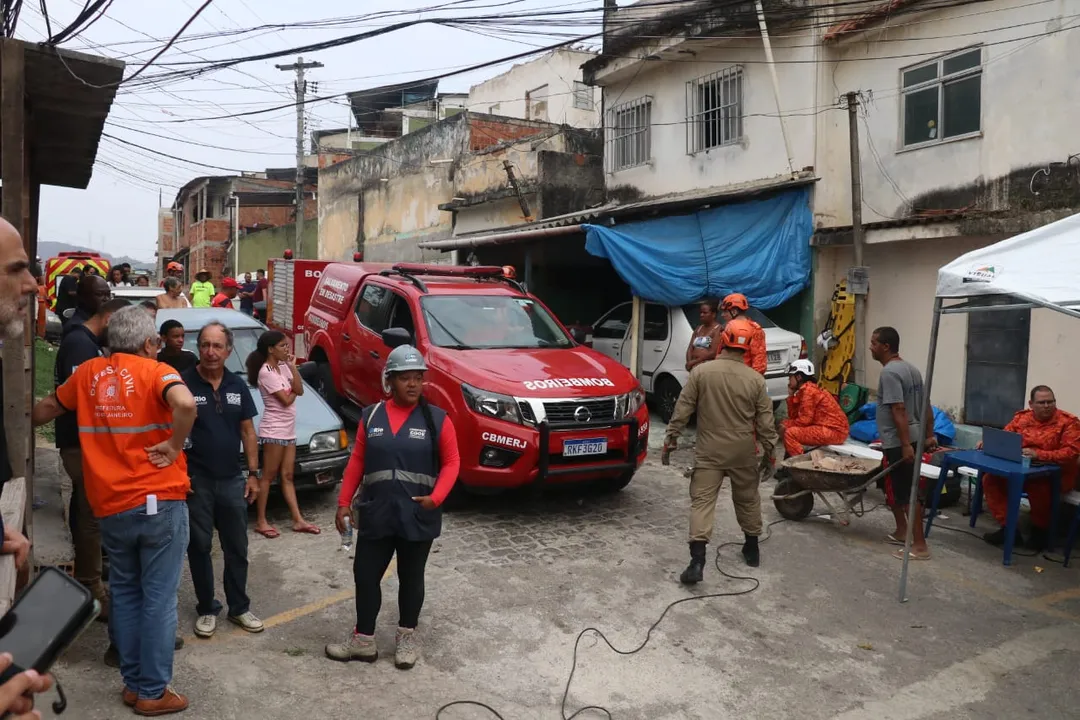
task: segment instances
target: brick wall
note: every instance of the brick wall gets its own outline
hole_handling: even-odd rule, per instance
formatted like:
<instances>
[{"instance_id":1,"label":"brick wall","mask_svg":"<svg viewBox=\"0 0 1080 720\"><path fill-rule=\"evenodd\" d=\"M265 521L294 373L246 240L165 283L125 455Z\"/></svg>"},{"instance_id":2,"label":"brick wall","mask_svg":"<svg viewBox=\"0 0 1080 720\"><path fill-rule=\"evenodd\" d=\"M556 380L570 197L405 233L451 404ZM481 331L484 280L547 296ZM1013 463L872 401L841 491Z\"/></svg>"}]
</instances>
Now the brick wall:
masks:
<instances>
[{"instance_id":1,"label":"brick wall","mask_svg":"<svg viewBox=\"0 0 1080 720\"><path fill-rule=\"evenodd\" d=\"M545 124L541 126L521 123L501 122L470 117L469 123L470 135L470 151L477 152L510 140L538 135L550 131L550 125Z\"/></svg>"},{"instance_id":2,"label":"brick wall","mask_svg":"<svg viewBox=\"0 0 1080 720\"><path fill-rule=\"evenodd\" d=\"M226 248L224 242L206 241L192 246L189 257L190 279L194 280L195 273L202 269L208 269L211 274L211 281L219 290L223 274L223 269L226 263Z\"/></svg>"}]
</instances>

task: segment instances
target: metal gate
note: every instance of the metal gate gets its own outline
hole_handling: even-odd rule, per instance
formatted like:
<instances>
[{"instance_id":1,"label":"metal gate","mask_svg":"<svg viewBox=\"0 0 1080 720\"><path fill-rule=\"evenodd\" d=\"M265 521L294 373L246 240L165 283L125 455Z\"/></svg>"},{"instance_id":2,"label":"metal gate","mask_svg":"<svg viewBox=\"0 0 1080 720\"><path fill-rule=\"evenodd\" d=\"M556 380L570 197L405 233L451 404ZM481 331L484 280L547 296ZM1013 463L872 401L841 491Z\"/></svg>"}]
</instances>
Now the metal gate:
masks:
<instances>
[{"instance_id":1,"label":"metal gate","mask_svg":"<svg viewBox=\"0 0 1080 720\"><path fill-rule=\"evenodd\" d=\"M974 311L968 314L965 385L965 422L969 424L1002 427L1008 423L1016 412L1026 407L1026 393L1030 322L1030 309ZM1002 305L1020 302L1010 297L995 297L984 300L986 305Z\"/></svg>"}]
</instances>

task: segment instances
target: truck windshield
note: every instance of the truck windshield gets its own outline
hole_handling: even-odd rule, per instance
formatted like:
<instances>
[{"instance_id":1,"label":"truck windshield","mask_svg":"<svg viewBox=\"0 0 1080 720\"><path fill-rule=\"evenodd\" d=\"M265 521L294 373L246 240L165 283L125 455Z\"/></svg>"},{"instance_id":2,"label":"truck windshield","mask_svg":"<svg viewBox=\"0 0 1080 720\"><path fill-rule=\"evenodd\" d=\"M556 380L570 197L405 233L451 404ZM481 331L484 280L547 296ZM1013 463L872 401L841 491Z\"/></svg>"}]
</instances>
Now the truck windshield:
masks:
<instances>
[{"instance_id":1,"label":"truck windshield","mask_svg":"<svg viewBox=\"0 0 1080 720\"><path fill-rule=\"evenodd\" d=\"M570 347L574 344L548 312L533 300L526 297L461 295L424 296L421 301L424 318L433 345L463 349L489 349Z\"/></svg>"}]
</instances>

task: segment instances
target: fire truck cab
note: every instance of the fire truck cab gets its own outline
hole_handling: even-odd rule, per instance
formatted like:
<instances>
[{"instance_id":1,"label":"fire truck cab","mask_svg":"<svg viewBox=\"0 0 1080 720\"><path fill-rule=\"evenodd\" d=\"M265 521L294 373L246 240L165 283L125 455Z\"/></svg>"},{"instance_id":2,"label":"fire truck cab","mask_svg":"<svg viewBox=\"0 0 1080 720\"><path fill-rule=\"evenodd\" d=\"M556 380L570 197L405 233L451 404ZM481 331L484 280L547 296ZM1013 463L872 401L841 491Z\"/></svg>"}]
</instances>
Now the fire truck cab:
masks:
<instances>
[{"instance_id":1,"label":"fire truck cab","mask_svg":"<svg viewBox=\"0 0 1080 720\"><path fill-rule=\"evenodd\" d=\"M622 364L576 342L539 299L525 291L504 268L401 264L380 268L364 264L331 263L323 271L304 322L308 358L317 364L317 386L333 408L356 418L361 408L386 398L382 374L387 355L393 347L410 342L422 353L429 368L425 378L425 397L449 413L457 432L462 461L459 482L473 490L496 490L548 482L597 481L611 490L625 488L645 458L649 423L643 390Z\"/></svg>"}]
</instances>

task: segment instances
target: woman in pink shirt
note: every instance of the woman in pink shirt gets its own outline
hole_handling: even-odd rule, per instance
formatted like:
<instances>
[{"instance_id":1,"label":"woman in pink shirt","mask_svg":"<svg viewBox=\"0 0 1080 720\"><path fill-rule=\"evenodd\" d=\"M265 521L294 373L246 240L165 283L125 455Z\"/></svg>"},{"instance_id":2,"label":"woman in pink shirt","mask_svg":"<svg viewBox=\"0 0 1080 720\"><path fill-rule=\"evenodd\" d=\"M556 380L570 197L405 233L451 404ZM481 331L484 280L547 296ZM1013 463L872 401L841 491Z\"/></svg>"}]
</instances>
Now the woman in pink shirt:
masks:
<instances>
[{"instance_id":1,"label":"woman in pink shirt","mask_svg":"<svg viewBox=\"0 0 1080 720\"><path fill-rule=\"evenodd\" d=\"M263 469L257 501L257 516L255 531L267 538L276 538L280 533L267 521L266 510L270 484L275 477L280 475L282 493L292 516L292 528L294 532L320 534L320 529L304 519L299 510L293 478L296 449L296 398L305 391L285 334L271 329L260 336L256 349L248 357L246 363L249 384L259 388L264 407L258 430Z\"/></svg>"}]
</instances>

